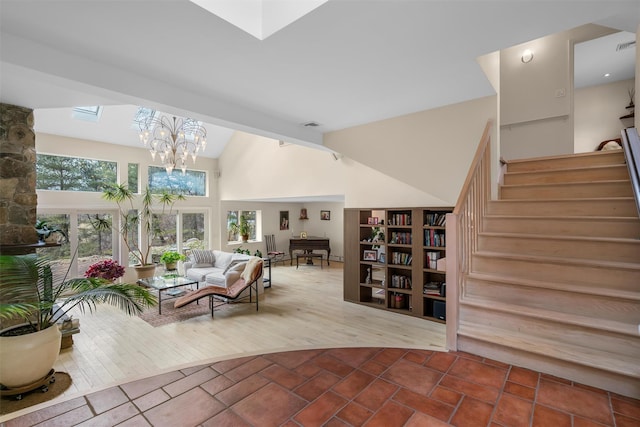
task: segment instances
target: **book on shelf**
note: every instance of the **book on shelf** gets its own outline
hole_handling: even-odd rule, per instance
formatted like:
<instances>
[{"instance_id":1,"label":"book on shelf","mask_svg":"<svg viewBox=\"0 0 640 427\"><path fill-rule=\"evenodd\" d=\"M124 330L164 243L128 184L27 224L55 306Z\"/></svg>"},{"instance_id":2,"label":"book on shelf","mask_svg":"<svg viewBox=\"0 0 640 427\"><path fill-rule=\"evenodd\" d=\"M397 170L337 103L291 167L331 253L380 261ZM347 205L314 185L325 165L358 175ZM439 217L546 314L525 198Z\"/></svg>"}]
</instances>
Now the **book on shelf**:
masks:
<instances>
[{"instance_id":1,"label":"book on shelf","mask_svg":"<svg viewBox=\"0 0 640 427\"><path fill-rule=\"evenodd\" d=\"M441 296L442 291L441 289L442 283L438 282L428 282L423 285L423 293L426 295Z\"/></svg>"},{"instance_id":2,"label":"book on shelf","mask_svg":"<svg viewBox=\"0 0 640 427\"><path fill-rule=\"evenodd\" d=\"M427 213L425 216L425 225L430 226L445 226L446 222L446 213Z\"/></svg>"},{"instance_id":3,"label":"book on shelf","mask_svg":"<svg viewBox=\"0 0 640 427\"><path fill-rule=\"evenodd\" d=\"M405 214L398 213L394 214L391 214L390 218L389 225L403 226L407 226L411 225L411 215L409 214Z\"/></svg>"}]
</instances>

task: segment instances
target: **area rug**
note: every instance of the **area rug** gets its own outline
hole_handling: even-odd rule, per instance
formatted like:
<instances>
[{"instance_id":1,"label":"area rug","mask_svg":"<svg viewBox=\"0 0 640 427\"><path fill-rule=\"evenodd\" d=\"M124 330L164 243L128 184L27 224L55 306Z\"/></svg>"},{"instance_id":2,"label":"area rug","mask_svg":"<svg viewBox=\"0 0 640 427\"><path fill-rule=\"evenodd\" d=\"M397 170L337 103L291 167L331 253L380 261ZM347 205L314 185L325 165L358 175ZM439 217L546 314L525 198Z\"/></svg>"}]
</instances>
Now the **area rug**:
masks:
<instances>
[{"instance_id":1,"label":"area rug","mask_svg":"<svg viewBox=\"0 0 640 427\"><path fill-rule=\"evenodd\" d=\"M179 322L203 315L211 316L211 311L209 307L209 302L208 298L201 299L198 304L192 303L180 308L174 308L174 298L170 298L162 301L162 314L158 314L158 307L147 308L139 317L154 327L158 327L172 323ZM227 309L228 305L220 302L216 304L216 312Z\"/></svg>"},{"instance_id":2,"label":"area rug","mask_svg":"<svg viewBox=\"0 0 640 427\"><path fill-rule=\"evenodd\" d=\"M15 396L4 396L0 398L0 415L4 415L10 413L35 405L51 400L60 395L69 388L72 382L71 377L66 372L55 372L55 382L48 384L48 391L44 393L39 389L23 394L21 400L16 400Z\"/></svg>"}]
</instances>

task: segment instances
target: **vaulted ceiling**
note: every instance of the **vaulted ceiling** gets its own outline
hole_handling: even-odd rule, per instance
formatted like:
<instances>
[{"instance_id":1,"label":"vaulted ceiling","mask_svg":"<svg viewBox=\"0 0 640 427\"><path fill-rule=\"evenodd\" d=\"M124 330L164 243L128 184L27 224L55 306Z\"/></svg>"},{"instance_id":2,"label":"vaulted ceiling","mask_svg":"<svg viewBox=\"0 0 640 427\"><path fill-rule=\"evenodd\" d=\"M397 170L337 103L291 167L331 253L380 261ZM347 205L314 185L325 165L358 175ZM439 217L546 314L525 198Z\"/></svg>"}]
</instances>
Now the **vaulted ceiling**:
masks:
<instances>
[{"instance_id":1,"label":"vaulted ceiling","mask_svg":"<svg viewBox=\"0 0 640 427\"><path fill-rule=\"evenodd\" d=\"M273 138L311 146L322 145L322 133L493 94L493 90L476 61L479 56L590 22L634 33L640 20L639 1L543 1L331 0L261 41L188 0L107 1L103 0L0 0L0 101L43 110L42 121L37 117L36 130L63 134L69 111L56 109L82 105L113 106L113 116L103 116L103 120L113 120L109 131L99 130L101 140L124 144L128 134L115 132L113 123L130 122L114 112L124 114L141 104L167 113L196 118L211 125L210 134L224 143L234 130L242 130ZM304 126L309 122L319 123L317 127ZM212 147L211 158L219 155Z\"/></svg>"}]
</instances>

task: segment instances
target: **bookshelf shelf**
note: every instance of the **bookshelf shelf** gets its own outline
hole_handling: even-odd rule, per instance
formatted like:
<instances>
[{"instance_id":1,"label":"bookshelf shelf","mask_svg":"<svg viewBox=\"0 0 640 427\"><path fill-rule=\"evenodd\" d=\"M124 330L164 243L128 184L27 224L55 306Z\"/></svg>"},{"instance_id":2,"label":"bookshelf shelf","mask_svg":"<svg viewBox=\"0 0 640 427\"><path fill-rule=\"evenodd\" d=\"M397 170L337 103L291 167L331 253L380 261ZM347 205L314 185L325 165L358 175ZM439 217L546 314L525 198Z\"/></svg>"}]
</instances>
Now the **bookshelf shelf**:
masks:
<instances>
[{"instance_id":1,"label":"bookshelf shelf","mask_svg":"<svg viewBox=\"0 0 640 427\"><path fill-rule=\"evenodd\" d=\"M432 293L446 283L446 272L437 269L439 260L446 256L446 214L453 210L448 207L436 208L345 209L345 239L344 300L441 323L445 322L446 296ZM424 294L425 287L430 287L430 294ZM373 258L375 250L376 261L367 258Z\"/></svg>"}]
</instances>

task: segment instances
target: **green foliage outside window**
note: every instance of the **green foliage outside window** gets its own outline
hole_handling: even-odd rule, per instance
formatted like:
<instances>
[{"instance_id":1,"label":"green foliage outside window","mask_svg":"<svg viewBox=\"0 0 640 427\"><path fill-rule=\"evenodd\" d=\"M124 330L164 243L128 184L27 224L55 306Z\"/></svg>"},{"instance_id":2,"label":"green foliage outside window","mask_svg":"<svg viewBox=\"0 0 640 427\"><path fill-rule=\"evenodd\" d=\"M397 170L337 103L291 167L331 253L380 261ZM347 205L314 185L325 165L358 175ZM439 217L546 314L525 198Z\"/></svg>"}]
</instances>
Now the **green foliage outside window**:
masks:
<instances>
[{"instance_id":1,"label":"green foliage outside window","mask_svg":"<svg viewBox=\"0 0 640 427\"><path fill-rule=\"evenodd\" d=\"M80 191L101 192L104 188L106 184L116 183L117 163L115 162L70 157L44 154L38 154L36 163L37 181L36 185L37 189L46 190L71 191Z\"/></svg>"},{"instance_id":2,"label":"green foliage outside window","mask_svg":"<svg viewBox=\"0 0 640 427\"><path fill-rule=\"evenodd\" d=\"M149 187L153 193L159 193L163 190L173 194L180 194L194 196L206 196L206 172L189 170L183 175L181 171L177 170L168 175L164 167L149 166Z\"/></svg>"}]
</instances>

